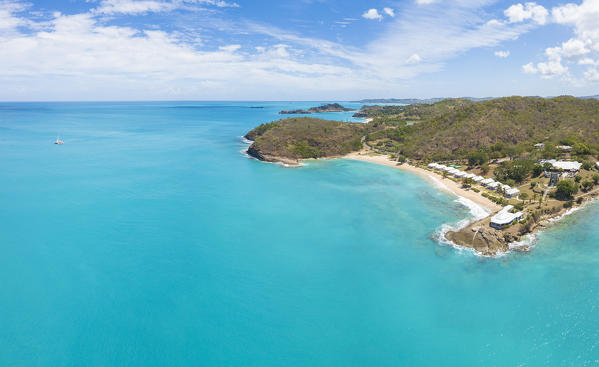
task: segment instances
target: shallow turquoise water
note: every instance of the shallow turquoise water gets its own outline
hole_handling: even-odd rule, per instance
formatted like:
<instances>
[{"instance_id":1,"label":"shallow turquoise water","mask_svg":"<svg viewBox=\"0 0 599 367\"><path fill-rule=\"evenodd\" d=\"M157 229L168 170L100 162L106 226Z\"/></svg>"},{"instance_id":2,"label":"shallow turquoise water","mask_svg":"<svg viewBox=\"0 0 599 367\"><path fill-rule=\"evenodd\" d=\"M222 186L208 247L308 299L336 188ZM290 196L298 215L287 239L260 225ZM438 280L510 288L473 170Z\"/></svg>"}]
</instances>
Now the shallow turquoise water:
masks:
<instances>
[{"instance_id":1,"label":"shallow turquoise water","mask_svg":"<svg viewBox=\"0 0 599 367\"><path fill-rule=\"evenodd\" d=\"M418 177L386 167L344 160L315 162L296 170L247 159L240 151L247 146L238 138L254 125L276 119L280 109L311 107L315 103L170 103L60 103L0 104L0 224L0 366L350 366L483 365L488 366L599 365L599 205L595 205L573 215L539 236L538 246L529 254L514 254L498 259L484 259L437 244L431 237L445 223L455 223L469 215L468 210ZM318 116L346 120L350 112ZM57 132L65 139L65 146L52 145Z\"/></svg>"}]
</instances>

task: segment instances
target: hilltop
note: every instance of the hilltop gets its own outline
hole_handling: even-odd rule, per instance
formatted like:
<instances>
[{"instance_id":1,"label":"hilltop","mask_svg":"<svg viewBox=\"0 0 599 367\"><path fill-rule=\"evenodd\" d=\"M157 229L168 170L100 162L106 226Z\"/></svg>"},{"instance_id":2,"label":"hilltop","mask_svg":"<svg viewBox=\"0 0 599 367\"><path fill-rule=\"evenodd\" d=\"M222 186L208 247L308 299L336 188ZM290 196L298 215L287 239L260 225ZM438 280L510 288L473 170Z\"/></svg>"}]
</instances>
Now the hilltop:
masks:
<instances>
[{"instance_id":1,"label":"hilltop","mask_svg":"<svg viewBox=\"0 0 599 367\"><path fill-rule=\"evenodd\" d=\"M364 116L373 118L374 131L367 136L366 141L388 152L402 155L417 160L426 159L433 160L466 159L474 153L481 152L493 158L524 156L529 152L540 158L555 158L558 152L554 148L558 145L572 145L577 153L587 154L599 152L599 101L595 99L582 99L565 96L548 99L535 97L509 97L477 102L464 99L448 99L437 103L405 106L390 106L365 110ZM545 149L539 152L534 151L533 146L538 143L545 143Z\"/></svg>"},{"instance_id":2,"label":"hilltop","mask_svg":"<svg viewBox=\"0 0 599 367\"><path fill-rule=\"evenodd\" d=\"M289 118L261 125L247 133L245 138L254 141L248 150L248 154L261 160L275 162L281 162L289 164L297 164L301 159L333 157L347 154L361 149L362 145L361 138L370 131L371 126L360 123L351 123L304 117Z\"/></svg>"}]
</instances>

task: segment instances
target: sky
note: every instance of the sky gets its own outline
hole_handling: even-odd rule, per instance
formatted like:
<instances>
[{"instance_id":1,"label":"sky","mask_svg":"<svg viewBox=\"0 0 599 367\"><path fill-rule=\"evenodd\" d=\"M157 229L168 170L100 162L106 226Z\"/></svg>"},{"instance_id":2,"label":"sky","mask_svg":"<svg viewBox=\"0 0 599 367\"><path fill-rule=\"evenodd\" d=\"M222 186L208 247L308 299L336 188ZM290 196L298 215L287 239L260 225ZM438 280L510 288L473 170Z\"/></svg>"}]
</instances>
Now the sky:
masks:
<instances>
[{"instance_id":1,"label":"sky","mask_svg":"<svg viewBox=\"0 0 599 367\"><path fill-rule=\"evenodd\" d=\"M368 98L493 97L519 95L553 96L566 94L582 96L599 94L599 0L525 2L482 0L193 0L0 0L0 101L203 100L353 100Z\"/></svg>"}]
</instances>

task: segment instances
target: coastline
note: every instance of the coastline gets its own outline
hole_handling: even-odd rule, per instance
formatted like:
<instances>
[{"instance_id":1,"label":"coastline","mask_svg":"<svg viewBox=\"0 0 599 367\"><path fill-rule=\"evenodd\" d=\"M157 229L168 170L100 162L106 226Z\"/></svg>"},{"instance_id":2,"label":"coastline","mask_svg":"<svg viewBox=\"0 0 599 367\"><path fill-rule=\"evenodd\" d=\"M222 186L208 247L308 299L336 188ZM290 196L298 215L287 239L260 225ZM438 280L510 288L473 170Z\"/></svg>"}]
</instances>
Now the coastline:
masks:
<instances>
[{"instance_id":1,"label":"coastline","mask_svg":"<svg viewBox=\"0 0 599 367\"><path fill-rule=\"evenodd\" d=\"M405 164L398 165L398 163L383 155L373 155L369 152L355 152L342 157L342 158L369 162L389 166L394 168L413 173L421 177L426 179L442 190L473 202L483 208L489 215L498 211L503 207L474 192L463 189L458 183L448 179L442 179L440 176L418 167Z\"/></svg>"},{"instance_id":2,"label":"coastline","mask_svg":"<svg viewBox=\"0 0 599 367\"><path fill-rule=\"evenodd\" d=\"M414 174L434 184L436 188L456 196L456 201L469 208L473 218L467 218L454 225L444 224L440 230L436 232L435 239L438 243L451 246L457 249L469 251L478 256L496 258L501 257L512 251L527 252L533 247L537 233L554 224L564 217L575 212L591 203L599 194L599 190L589 193L590 197L578 206L568 209L562 208L556 212L546 213L539 218L528 231L518 233L509 229L505 231L492 228L489 224L491 216L503 209L503 207L478 193L465 189L457 182L425 169L405 163L401 164L391 159L386 155L375 152L369 149L359 151L340 156L331 156L318 159L342 159L357 160L391 167ZM249 157L269 163L274 163L287 167L301 167L304 160L291 161L278 157L254 157L248 153ZM252 142L244 138L244 143Z\"/></svg>"}]
</instances>

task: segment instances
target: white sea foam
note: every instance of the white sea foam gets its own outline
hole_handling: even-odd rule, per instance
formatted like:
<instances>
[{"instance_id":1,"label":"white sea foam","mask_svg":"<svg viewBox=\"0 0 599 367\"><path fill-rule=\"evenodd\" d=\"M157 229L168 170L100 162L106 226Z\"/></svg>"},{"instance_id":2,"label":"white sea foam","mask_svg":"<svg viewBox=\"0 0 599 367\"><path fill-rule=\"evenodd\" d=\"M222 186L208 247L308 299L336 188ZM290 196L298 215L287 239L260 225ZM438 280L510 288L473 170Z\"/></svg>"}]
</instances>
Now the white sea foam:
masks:
<instances>
[{"instance_id":1,"label":"white sea foam","mask_svg":"<svg viewBox=\"0 0 599 367\"><path fill-rule=\"evenodd\" d=\"M470 210L471 217L466 218L454 224L444 224L436 230L432 238L437 242L442 245L450 246L459 251L464 251L472 253L478 256L484 256L472 248L468 247L460 246L451 241L446 238L446 234L451 231L456 232L466 227L476 221L480 220L489 216L490 214L486 209L466 198L460 196L454 201L466 207ZM439 182L439 184L443 184Z\"/></svg>"},{"instance_id":2,"label":"white sea foam","mask_svg":"<svg viewBox=\"0 0 599 367\"><path fill-rule=\"evenodd\" d=\"M254 141L247 139L243 136L241 136L240 139L244 144L252 144Z\"/></svg>"}]
</instances>

